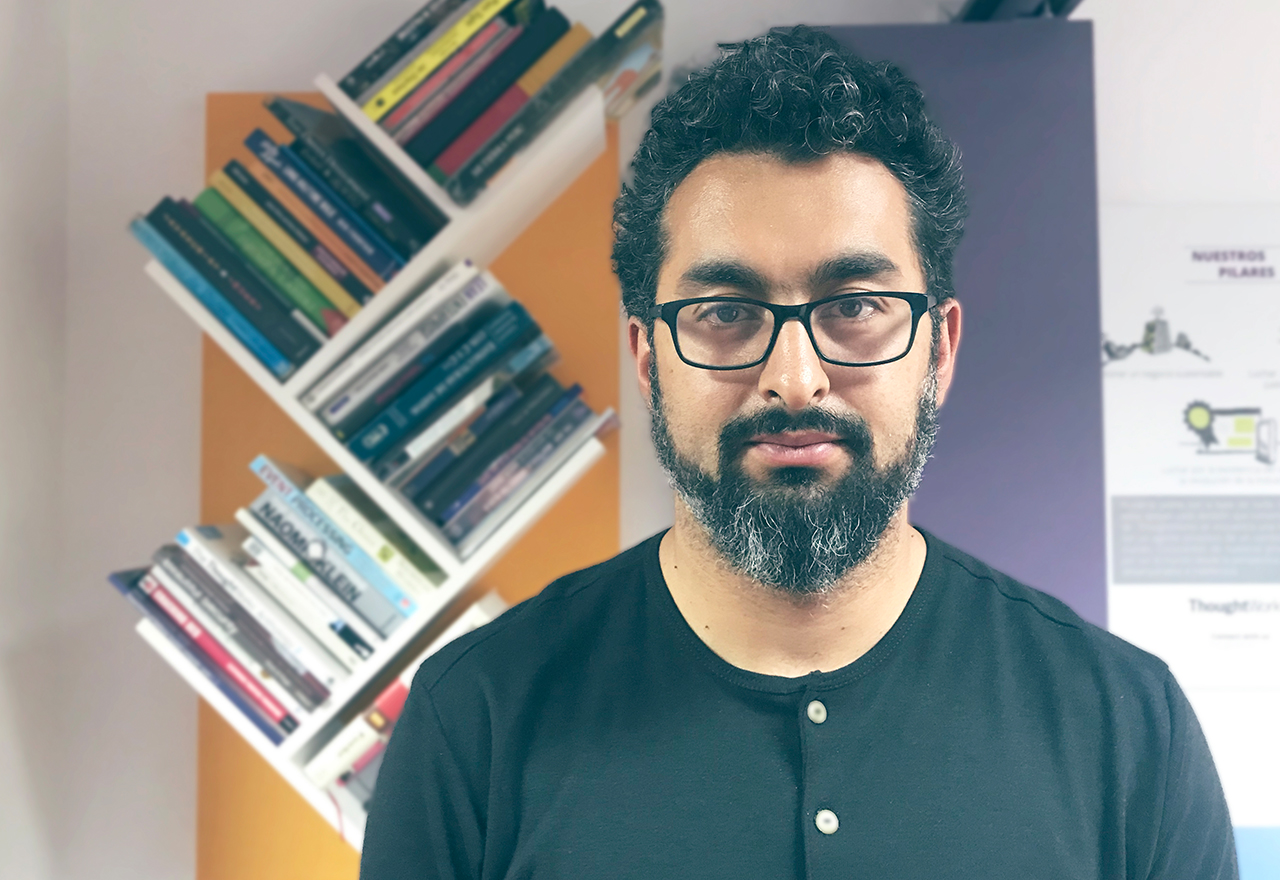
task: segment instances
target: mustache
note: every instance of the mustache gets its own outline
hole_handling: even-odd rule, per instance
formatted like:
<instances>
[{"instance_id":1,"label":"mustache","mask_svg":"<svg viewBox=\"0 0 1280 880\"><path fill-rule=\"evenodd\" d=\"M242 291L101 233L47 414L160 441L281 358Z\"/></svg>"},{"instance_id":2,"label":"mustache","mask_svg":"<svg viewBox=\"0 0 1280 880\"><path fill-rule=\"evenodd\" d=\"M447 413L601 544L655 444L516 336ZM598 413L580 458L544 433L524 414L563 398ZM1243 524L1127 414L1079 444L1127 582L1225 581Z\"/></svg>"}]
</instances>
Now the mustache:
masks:
<instances>
[{"instance_id":1,"label":"mustache","mask_svg":"<svg viewBox=\"0 0 1280 880\"><path fill-rule=\"evenodd\" d=\"M720 433L720 449L724 455L736 455L751 438L758 435L810 431L831 434L839 438L856 456L870 455L873 441L871 431L865 420L856 414L843 414L817 407L810 407L794 412L775 407L732 419L723 426Z\"/></svg>"}]
</instances>

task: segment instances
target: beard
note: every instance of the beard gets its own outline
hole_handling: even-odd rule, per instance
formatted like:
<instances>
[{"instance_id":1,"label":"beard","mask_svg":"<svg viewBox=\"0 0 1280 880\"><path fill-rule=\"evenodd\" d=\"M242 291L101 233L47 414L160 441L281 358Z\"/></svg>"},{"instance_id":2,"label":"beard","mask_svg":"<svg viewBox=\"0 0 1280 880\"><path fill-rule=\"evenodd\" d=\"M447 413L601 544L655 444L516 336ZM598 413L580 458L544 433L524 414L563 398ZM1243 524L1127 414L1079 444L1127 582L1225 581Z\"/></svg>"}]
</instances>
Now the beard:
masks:
<instances>
[{"instance_id":1,"label":"beard","mask_svg":"<svg viewBox=\"0 0 1280 880\"><path fill-rule=\"evenodd\" d=\"M665 415L655 362L651 358L651 432L657 455L675 490L704 529L711 544L734 570L768 587L799 598L829 593L843 578L872 555L898 511L916 490L937 436L937 378L934 364L921 390L913 433L900 456L877 469L874 460L874 439L864 418L813 406L794 413L777 407L731 420L719 431L717 479L676 451ZM762 482L751 478L743 468L744 453L750 437L790 431L817 431L837 436L852 458L848 471L831 483L820 469L808 467L775 467Z\"/></svg>"}]
</instances>

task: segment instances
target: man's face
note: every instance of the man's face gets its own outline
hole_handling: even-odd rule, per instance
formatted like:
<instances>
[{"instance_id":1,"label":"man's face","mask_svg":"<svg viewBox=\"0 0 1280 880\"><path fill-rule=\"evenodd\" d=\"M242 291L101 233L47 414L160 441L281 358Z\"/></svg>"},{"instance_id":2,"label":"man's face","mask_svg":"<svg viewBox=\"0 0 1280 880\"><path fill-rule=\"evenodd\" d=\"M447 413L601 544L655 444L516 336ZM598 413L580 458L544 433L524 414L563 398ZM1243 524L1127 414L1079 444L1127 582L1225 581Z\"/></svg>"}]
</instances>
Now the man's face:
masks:
<instances>
[{"instance_id":1,"label":"man's face","mask_svg":"<svg viewBox=\"0 0 1280 880\"><path fill-rule=\"evenodd\" d=\"M936 370L931 356L929 317L923 319L910 353L899 361L874 367L840 367L821 362L800 322L786 322L766 363L745 370L710 371L688 366L677 356L668 326L657 322L651 350L644 326L633 318L630 331L642 389L654 404L654 443L679 492L731 565L763 582L800 594L826 589L871 553L895 512L915 487L935 429L935 406L949 383L954 332L958 336L958 309L949 301ZM666 212L667 254L658 279L657 302L716 295L745 296L792 305L847 292L924 291L926 285L913 243L907 195L899 181L878 161L854 154L834 154L814 163L794 164L759 154L721 154L704 161L675 189Z\"/></svg>"}]
</instances>

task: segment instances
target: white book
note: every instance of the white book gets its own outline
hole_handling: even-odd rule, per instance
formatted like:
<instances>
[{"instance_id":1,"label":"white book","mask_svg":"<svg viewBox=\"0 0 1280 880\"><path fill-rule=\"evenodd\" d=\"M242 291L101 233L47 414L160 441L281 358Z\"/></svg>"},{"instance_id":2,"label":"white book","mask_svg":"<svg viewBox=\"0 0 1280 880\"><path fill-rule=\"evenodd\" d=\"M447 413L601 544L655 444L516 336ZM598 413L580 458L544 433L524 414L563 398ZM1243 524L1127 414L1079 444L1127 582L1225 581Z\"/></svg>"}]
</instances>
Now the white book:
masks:
<instances>
[{"instance_id":1,"label":"white book","mask_svg":"<svg viewBox=\"0 0 1280 880\"><path fill-rule=\"evenodd\" d=\"M362 371L385 353L427 316L442 301L478 274L478 269L469 261L464 261L453 266L351 353L299 399L303 406L314 412L324 406Z\"/></svg>"}]
</instances>

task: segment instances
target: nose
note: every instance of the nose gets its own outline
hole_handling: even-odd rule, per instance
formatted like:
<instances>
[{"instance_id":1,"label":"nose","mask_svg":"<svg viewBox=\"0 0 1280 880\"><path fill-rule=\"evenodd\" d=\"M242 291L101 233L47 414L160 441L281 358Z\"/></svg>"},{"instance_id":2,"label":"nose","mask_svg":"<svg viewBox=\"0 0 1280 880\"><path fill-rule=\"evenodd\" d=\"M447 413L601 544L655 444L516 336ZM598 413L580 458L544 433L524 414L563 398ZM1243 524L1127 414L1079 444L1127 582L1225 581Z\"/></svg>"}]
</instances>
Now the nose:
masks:
<instances>
[{"instance_id":1,"label":"nose","mask_svg":"<svg viewBox=\"0 0 1280 880\"><path fill-rule=\"evenodd\" d=\"M771 352L762 367L758 384L758 391L764 399L772 403L781 402L787 409L796 411L821 402L830 391L830 380L807 332L799 320L793 319L784 322Z\"/></svg>"}]
</instances>

